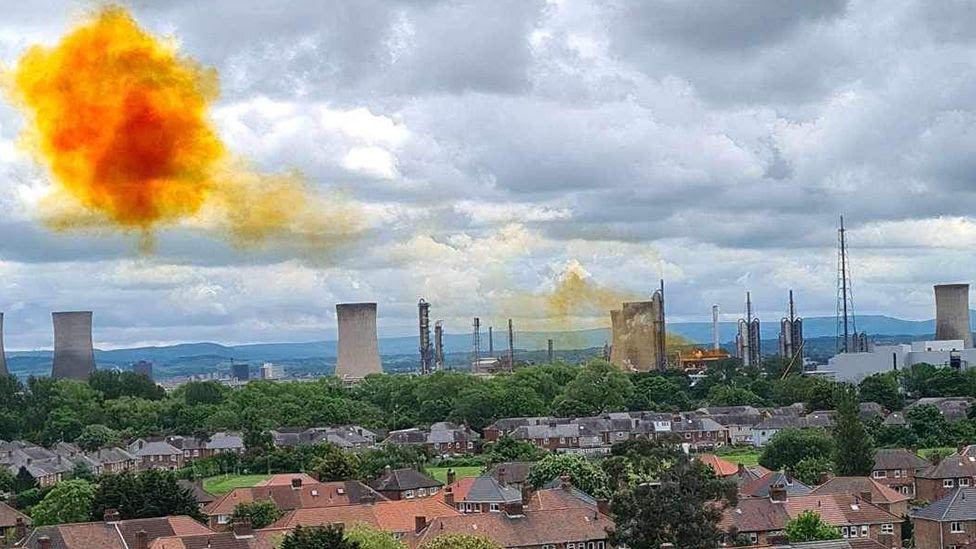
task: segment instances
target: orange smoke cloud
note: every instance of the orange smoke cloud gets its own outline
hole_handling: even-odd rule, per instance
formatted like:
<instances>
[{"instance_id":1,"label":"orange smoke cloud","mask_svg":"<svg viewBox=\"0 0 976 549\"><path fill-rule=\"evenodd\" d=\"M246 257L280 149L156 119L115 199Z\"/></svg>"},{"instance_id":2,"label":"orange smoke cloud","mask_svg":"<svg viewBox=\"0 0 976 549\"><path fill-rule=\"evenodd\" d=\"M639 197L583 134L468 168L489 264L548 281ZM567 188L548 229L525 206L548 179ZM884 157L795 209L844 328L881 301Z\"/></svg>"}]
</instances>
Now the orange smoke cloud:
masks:
<instances>
[{"instance_id":1,"label":"orange smoke cloud","mask_svg":"<svg viewBox=\"0 0 976 549\"><path fill-rule=\"evenodd\" d=\"M179 54L175 43L159 39L144 31L123 8L110 7L100 10L50 48L35 46L26 51L9 79L8 92L29 117L23 140L37 160L49 168L57 186L44 204L43 218L58 229L95 225L137 231L149 236L160 226L187 222L221 230L236 244L245 246L277 237L309 234L331 244L355 233L360 225L348 204L334 207L339 200L310 194L302 178L294 175L262 175L246 169L246 163L232 156L209 120L209 106L219 97L217 72Z\"/></svg>"}]
</instances>

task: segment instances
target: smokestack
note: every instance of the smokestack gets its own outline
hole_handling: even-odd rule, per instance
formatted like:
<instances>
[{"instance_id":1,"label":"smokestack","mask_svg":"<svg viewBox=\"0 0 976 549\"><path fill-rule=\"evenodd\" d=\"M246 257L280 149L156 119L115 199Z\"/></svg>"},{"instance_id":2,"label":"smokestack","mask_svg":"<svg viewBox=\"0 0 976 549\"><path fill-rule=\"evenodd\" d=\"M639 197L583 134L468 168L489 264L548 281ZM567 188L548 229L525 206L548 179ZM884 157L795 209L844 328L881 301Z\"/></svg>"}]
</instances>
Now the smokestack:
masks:
<instances>
[{"instance_id":1,"label":"smokestack","mask_svg":"<svg viewBox=\"0 0 976 549\"><path fill-rule=\"evenodd\" d=\"M431 341L429 314L430 304L421 298L418 304L419 316L419 349L421 361L421 374L427 374L431 372L433 364L433 356Z\"/></svg>"},{"instance_id":2,"label":"smokestack","mask_svg":"<svg viewBox=\"0 0 976 549\"><path fill-rule=\"evenodd\" d=\"M488 356L492 358L494 357L493 336L493 327L489 326L488 330L489 348L488 352Z\"/></svg>"},{"instance_id":3,"label":"smokestack","mask_svg":"<svg viewBox=\"0 0 976 549\"><path fill-rule=\"evenodd\" d=\"M473 356L472 359L472 364L477 365L480 360L481 347L480 346L481 342L480 337L480 318L476 317L473 320L472 347Z\"/></svg>"},{"instance_id":4,"label":"smokestack","mask_svg":"<svg viewBox=\"0 0 976 549\"><path fill-rule=\"evenodd\" d=\"M52 313L54 332L54 353L52 367L52 377L56 379L65 378L69 379L86 380L96 370L92 339L92 311L81 311L79 312L56 312Z\"/></svg>"},{"instance_id":5,"label":"smokestack","mask_svg":"<svg viewBox=\"0 0 976 549\"><path fill-rule=\"evenodd\" d=\"M969 284L964 284L934 285L936 308L936 340L963 340L965 348L973 348L973 342L969 313Z\"/></svg>"},{"instance_id":6,"label":"smokestack","mask_svg":"<svg viewBox=\"0 0 976 549\"><path fill-rule=\"evenodd\" d=\"M719 321L719 305L712 305L712 330L713 350L719 350L720 346Z\"/></svg>"},{"instance_id":7,"label":"smokestack","mask_svg":"<svg viewBox=\"0 0 976 549\"><path fill-rule=\"evenodd\" d=\"M548 363L552 363L554 358L554 354L553 339L548 339Z\"/></svg>"},{"instance_id":8,"label":"smokestack","mask_svg":"<svg viewBox=\"0 0 976 549\"><path fill-rule=\"evenodd\" d=\"M442 369L444 365L443 330L443 320L438 320L435 322L434 335L435 368Z\"/></svg>"},{"instance_id":9,"label":"smokestack","mask_svg":"<svg viewBox=\"0 0 976 549\"><path fill-rule=\"evenodd\" d=\"M338 356L335 372L339 378L361 379L369 374L382 372L378 349L376 321L377 309L376 303L350 303L336 305L338 327Z\"/></svg>"},{"instance_id":10,"label":"smokestack","mask_svg":"<svg viewBox=\"0 0 976 549\"><path fill-rule=\"evenodd\" d=\"M6 364L4 352L3 337L3 314L4 313L0 312L0 376L5 376L9 374Z\"/></svg>"},{"instance_id":11,"label":"smokestack","mask_svg":"<svg viewBox=\"0 0 976 549\"><path fill-rule=\"evenodd\" d=\"M514 334L513 323L512 319L508 319L508 342L509 350L508 348L509 368L514 370Z\"/></svg>"}]
</instances>

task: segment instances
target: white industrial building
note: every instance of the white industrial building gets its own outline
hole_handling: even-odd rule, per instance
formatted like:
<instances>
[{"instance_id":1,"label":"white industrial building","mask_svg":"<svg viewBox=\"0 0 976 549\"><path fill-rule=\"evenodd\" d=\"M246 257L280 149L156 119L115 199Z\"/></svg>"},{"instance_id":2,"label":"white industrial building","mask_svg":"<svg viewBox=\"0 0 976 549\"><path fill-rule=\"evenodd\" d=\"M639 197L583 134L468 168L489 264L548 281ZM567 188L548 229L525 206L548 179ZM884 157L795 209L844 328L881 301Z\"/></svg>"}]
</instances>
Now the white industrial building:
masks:
<instances>
[{"instance_id":1,"label":"white industrial building","mask_svg":"<svg viewBox=\"0 0 976 549\"><path fill-rule=\"evenodd\" d=\"M958 369L965 369L976 365L976 351L973 347L969 315L969 286L965 284L935 285L936 307L936 340L914 342L910 344L882 345L875 346L867 352L842 353L830 358L826 367L807 373L831 378L844 382L857 382L873 374L908 368L918 363L927 363L939 367L950 367Z\"/></svg>"}]
</instances>

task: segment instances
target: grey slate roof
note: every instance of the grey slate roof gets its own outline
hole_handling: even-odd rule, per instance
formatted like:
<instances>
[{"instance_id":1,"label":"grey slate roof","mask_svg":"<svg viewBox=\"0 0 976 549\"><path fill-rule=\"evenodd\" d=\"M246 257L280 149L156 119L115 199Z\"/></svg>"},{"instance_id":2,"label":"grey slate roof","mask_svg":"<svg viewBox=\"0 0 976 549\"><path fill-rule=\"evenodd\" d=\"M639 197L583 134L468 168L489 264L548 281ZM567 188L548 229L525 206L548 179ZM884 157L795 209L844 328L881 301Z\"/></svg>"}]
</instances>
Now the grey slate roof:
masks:
<instances>
[{"instance_id":1,"label":"grey slate roof","mask_svg":"<svg viewBox=\"0 0 976 549\"><path fill-rule=\"evenodd\" d=\"M369 484L373 489L379 492L386 491L397 491L414 490L420 488L439 487L444 484L414 469L406 468L402 469L387 470L380 478Z\"/></svg>"},{"instance_id":2,"label":"grey slate roof","mask_svg":"<svg viewBox=\"0 0 976 549\"><path fill-rule=\"evenodd\" d=\"M521 490L500 484L496 479L490 476L482 476L475 479L462 501L468 503L503 503L518 502L522 500Z\"/></svg>"},{"instance_id":3,"label":"grey slate roof","mask_svg":"<svg viewBox=\"0 0 976 549\"><path fill-rule=\"evenodd\" d=\"M500 463L491 470L491 474L502 482L508 484L521 484L525 483L533 462L524 462L514 461Z\"/></svg>"},{"instance_id":4,"label":"grey slate roof","mask_svg":"<svg viewBox=\"0 0 976 549\"><path fill-rule=\"evenodd\" d=\"M755 480L748 482L741 486L739 491L741 495L756 497L769 497L770 493L770 488L774 485L783 485L786 490L788 496L799 496L811 494L812 489L800 481L788 476L782 471L773 471Z\"/></svg>"},{"instance_id":5,"label":"grey slate roof","mask_svg":"<svg viewBox=\"0 0 976 549\"><path fill-rule=\"evenodd\" d=\"M131 453L136 456L139 457L155 455L183 455L181 450L166 442L160 441L151 441L149 442L144 442L141 448L137 447L134 449L130 448Z\"/></svg>"},{"instance_id":6,"label":"grey slate roof","mask_svg":"<svg viewBox=\"0 0 976 549\"><path fill-rule=\"evenodd\" d=\"M243 448L245 447L242 436L237 433L215 433L205 444L205 448L213 450L230 450Z\"/></svg>"},{"instance_id":7,"label":"grey slate roof","mask_svg":"<svg viewBox=\"0 0 976 549\"><path fill-rule=\"evenodd\" d=\"M976 476L976 457L961 456L953 454L944 458L937 464L918 472L915 476L923 478L940 479Z\"/></svg>"},{"instance_id":8,"label":"grey slate roof","mask_svg":"<svg viewBox=\"0 0 976 549\"><path fill-rule=\"evenodd\" d=\"M911 517L937 521L971 521L976 520L976 488L970 487L957 488L942 499L936 501L925 507L915 510L911 513Z\"/></svg>"}]
</instances>

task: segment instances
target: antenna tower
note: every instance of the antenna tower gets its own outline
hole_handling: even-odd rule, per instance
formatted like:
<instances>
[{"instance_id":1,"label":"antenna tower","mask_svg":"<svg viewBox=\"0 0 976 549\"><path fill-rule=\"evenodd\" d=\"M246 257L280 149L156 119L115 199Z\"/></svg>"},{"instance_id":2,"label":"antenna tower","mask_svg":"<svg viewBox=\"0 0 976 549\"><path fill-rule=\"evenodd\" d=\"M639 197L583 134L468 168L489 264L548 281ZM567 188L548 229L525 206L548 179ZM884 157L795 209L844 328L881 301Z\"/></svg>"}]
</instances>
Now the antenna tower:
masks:
<instances>
[{"instance_id":1,"label":"antenna tower","mask_svg":"<svg viewBox=\"0 0 976 549\"><path fill-rule=\"evenodd\" d=\"M850 264L847 251L846 234L843 216L841 216L838 232L837 287L837 302L836 325L837 351L847 353L851 351L852 335L856 336L857 332L854 311L854 303L850 272Z\"/></svg>"}]
</instances>

